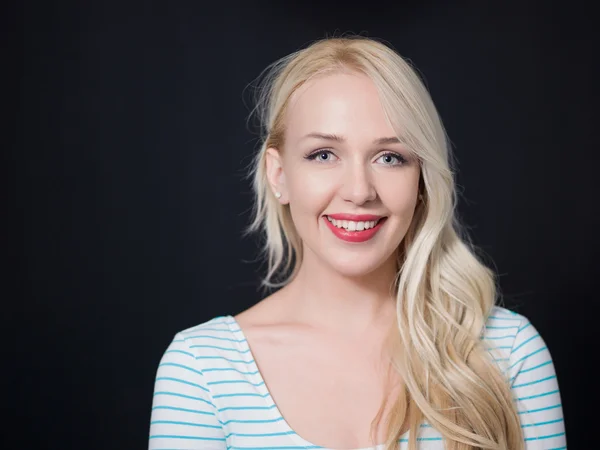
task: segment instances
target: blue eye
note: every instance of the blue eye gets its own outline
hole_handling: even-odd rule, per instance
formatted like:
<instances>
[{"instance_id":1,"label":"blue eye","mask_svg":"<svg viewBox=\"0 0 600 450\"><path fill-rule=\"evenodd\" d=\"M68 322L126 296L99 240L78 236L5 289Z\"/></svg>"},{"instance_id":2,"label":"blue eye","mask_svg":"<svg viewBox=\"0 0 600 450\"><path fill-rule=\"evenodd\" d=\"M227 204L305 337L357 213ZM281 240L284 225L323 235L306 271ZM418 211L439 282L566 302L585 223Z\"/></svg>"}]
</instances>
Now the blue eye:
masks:
<instances>
[{"instance_id":1,"label":"blue eye","mask_svg":"<svg viewBox=\"0 0 600 450\"><path fill-rule=\"evenodd\" d=\"M310 160L315 160L319 162L328 162L333 160L336 158L334 154L329 150L319 150L305 157L305 159Z\"/></svg>"},{"instance_id":2,"label":"blue eye","mask_svg":"<svg viewBox=\"0 0 600 450\"><path fill-rule=\"evenodd\" d=\"M388 165L392 166L401 165L405 164L407 161L402 155L395 153L391 152L387 152L379 157L376 161L382 160L382 164L384 165Z\"/></svg>"},{"instance_id":3,"label":"blue eye","mask_svg":"<svg viewBox=\"0 0 600 450\"><path fill-rule=\"evenodd\" d=\"M378 162L383 165L394 166L400 166L405 164L408 162L405 157L400 154L393 152L387 152L376 158ZM321 149L314 152L306 156L305 155L305 159L322 163L326 163L334 161L338 159L331 150L325 150Z\"/></svg>"}]
</instances>

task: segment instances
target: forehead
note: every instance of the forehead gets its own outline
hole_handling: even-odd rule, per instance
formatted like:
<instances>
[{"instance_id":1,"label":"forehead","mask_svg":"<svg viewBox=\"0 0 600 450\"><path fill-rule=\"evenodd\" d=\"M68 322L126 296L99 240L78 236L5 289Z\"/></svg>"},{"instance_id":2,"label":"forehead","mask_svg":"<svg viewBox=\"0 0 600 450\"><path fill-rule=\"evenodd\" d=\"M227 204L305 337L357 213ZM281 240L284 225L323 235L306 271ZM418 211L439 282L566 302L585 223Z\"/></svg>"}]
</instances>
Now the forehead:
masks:
<instances>
[{"instance_id":1,"label":"forehead","mask_svg":"<svg viewBox=\"0 0 600 450\"><path fill-rule=\"evenodd\" d=\"M394 136L394 131L388 121L381 103L378 90L370 78L364 74L354 73L335 73L315 78L303 85L291 96L286 115L286 130L287 138L292 143L308 133L317 132L347 135L349 140L360 141L364 139L369 141L382 136Z\"/></svg>"}]
</instances>

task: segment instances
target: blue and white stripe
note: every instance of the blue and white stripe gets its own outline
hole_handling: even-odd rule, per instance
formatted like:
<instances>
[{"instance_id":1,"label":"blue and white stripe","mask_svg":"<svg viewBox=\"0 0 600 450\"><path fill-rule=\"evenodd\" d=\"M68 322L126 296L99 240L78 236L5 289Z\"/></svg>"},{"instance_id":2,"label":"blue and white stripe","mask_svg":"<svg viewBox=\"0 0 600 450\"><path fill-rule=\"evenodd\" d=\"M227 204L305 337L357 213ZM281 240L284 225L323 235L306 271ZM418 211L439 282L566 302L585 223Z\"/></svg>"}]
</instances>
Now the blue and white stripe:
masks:
<instances>
[{"instance_id":1,"label":"blue and white stripe","mask_svg":"<svg viewBox=\"0 0 600 450\"><path fill-rule=\"evenodd\" d=\"M221 316L177 334L162 358L157 371L151 416L149 450L181 449L225 450L260 449L267 450L324 448L304 440L285 421L274 402L256 365L244 334L232 316ZM490 355L509 378L521 420L527 450L567 449L561 400L553 362L545 342L527 318L501 307L495 307L486 324L482 340ZM418 450L441 450L445 448L441 434L425 423L418 434ZM408 432L400 438L399 449L407 449L408 437Z\"/></svg>"}]
</instances>

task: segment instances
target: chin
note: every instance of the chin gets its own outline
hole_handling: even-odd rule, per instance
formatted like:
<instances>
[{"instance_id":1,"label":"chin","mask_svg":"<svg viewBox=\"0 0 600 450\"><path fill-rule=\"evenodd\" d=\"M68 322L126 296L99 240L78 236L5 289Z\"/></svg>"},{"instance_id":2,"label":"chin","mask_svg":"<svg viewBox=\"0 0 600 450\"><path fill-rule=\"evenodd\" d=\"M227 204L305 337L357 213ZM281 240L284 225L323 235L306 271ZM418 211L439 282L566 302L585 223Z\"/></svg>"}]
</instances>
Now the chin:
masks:
<instances>
[{"instance_id":1,"label":"chin","mask_svg":"<svg viewBox=\"0 0 600 450\"><path fill-rule=\"evenodd\" d=\"M356 255L349 255L352 257L342 258L332 258L331 254L325 258L326 263L335 271L341 275L350 278L356 278L368 275L384 265L386 261L386 258L357 257Z\"/></svg>"}]
</instances>

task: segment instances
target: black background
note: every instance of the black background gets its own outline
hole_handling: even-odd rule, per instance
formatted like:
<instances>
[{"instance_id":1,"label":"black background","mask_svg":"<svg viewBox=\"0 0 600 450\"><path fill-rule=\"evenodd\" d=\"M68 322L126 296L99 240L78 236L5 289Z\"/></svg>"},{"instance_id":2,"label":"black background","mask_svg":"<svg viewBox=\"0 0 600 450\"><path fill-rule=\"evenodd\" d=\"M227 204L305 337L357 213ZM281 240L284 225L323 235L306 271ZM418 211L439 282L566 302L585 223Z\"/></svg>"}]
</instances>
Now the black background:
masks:
<instances>
[{"instance_id":1,"label":"black background","mask_svg":"<svg viewBox=\"0 0 600 450\"><path fill-rule=\"evenodd\" d=\"M5 254L10 261L5 300L9 350L3 369L13 423L4 427L11 448L146 448L155 371L163 351L176 332L222 314L235 314L259 301L257 241L241 235L248 222L252 195L244 174L257 143L256 127L246 119L252 106L250 84L269 63L320 38L349 31L386 40L417 66L432 94L450 136L458 159L459 211L475 240L495 264L508 307L527 316L542 334L554 358L563 401L569 449L593 448L590 431L597 407L591 396L599 390L590 364L598 351L592 337L598 278L598 173L596 59L591 9L585 3L448 1L335 3L329 2L102 2L20 2L6 17L10 26L4 30L6 56L16 56L17 87L7 86L7 99L17 94L13 145L8 153L9 187Z\"/></svg>"}]
</instances>

